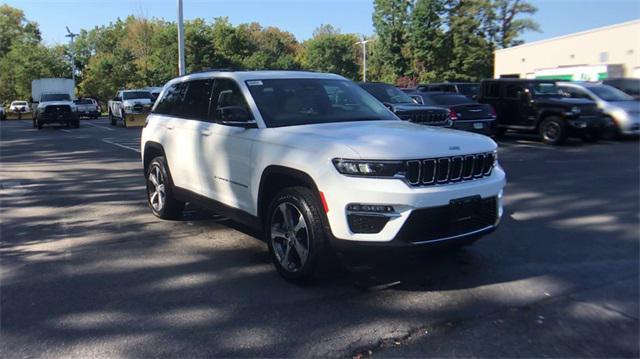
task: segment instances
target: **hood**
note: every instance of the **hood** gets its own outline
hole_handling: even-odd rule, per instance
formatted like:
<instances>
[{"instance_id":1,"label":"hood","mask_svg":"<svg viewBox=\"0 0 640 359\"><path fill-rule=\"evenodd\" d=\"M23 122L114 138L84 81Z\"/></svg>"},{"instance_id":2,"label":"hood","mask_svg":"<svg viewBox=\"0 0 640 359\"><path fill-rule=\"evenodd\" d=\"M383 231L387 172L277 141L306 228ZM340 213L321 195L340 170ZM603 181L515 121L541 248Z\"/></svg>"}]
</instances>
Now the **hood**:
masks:
<instances>
[{"instance_id":1,"label":"hood","mask_svg":"<svg viewBox=\"0 0 640 359\"><path fill-rule=\"evenodd\" d=\"M393 113L408 112L416 112L420 111L429 112L439 112L446 111L439 107L419 104L409 103L404 103L400 104L391 104Z\"/></svg>"},{"instance_id":2,"label":"hood","mask_svg":"<svg viewBox=\"0 0 640 359\"><path fill-rule=\"evenodd\" d=\"M74 102L72 101L50 101L46 102L40 102L39 107L53 105L69 105L73 107L75 107L76 106Z\"/></svg>"},{"instance_id":3,"label":"hood","mask_svg":"<svg viewBox=\"0 0 640 359\"><path fill-rule=\"evenodd\" d=\"M623 109L624 111L633 113L640 112L640 101L633 100L635 101L616 101L606 102L607 106L612 109L616 108L619 109Z\"/></svg>"},{"instance_id":4,"label":"hood","mask_svg":"<svg viewBox=\"0 0 640 359\"><path fill-rule=\"evenodd\" d=\"M477 134L449 129L430 126L426 126L403 121L367 121L363 122L354 122L319 124L285 127L281 127L273 130L281 131L296 139L294 146L301 147L305 143L313 144L312 139L320 139L327 142L338 143L346 146L358 153L361 159L414 159L458 155L492 151L497 148L496 143L489 137ZM305 141L303 137L309 137L309 141Z\"/></svg>"},{"instance_id":5,"label":"hood","mask_svg":"<svg viewBox=\"0 0 640 359\"><path fill-rule=\"evenodd\" d=\"M123 102L123 105L132 106L139 104L143 105L147 105L152 103L150 99L132 99L128 100L124 100Z\"/></svg>"}]
</instances>

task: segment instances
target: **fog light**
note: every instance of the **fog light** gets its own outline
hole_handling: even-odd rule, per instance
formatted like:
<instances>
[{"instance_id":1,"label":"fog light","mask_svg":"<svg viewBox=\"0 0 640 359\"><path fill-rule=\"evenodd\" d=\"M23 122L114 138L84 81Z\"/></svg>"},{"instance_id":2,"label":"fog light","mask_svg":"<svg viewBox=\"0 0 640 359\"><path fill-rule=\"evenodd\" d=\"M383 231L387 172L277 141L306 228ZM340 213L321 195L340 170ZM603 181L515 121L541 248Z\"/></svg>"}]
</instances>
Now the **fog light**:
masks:
<instances>
[{"instance_id":1,"label":"fog light","mask_svg":"<svg viewBox=\"0 0 640 359\"><path fill-rule=\"evenodd\" d=\"M395 209L391 206L385 205L380 205L358 204L350 204L347 206L347 210L353 212L359 212L382 213L393 213Z\"/></svg>"}]
</instances>

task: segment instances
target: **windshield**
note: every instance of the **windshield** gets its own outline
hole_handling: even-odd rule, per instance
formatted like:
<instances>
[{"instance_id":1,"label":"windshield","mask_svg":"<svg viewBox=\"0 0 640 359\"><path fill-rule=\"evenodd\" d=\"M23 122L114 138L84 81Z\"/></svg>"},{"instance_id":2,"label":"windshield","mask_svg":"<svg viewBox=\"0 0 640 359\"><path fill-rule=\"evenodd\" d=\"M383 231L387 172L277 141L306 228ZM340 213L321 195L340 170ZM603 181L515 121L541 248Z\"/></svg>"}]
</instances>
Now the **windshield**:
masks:
<instances>
[{"instance_id":1,"label":"windshield","mask_svg":"<svg viewBox=\"0 0 640 359\"><path fill-rule=\"evenodd\" d=\"M461 93L467 96L474 96L479 94L479 84L457 84L458 88L460 92Z\"/></svg>"},{"instance_id":2,"label":"windshield","mask_svg":"<svg viewBox=\"0 0 640 359\"><path fill-rule=\"evenodd\" d=\"M13 106L23 106L27 105L27 102L23 101L17 101L12 103Z\"/></svg>"},{"instance_id":3,"label":"windshield","mask_svg":"<svg viewBox=\"0 0 640 359\"><path fill-rule=\"evenodd\" d=\"M45 94L41 96L41 102L58 101L69 101L71 100L69 94Z\"/></svg>"},{"instance_id":4,"label":"windshield","mask_svg":"<svg viewBox=\"0 0 640 359\"><path fill-rule=\"evenodd\" d=\"M92 100L88 99L81 99L79 100L75 100L74 103L79 104L93 104Z\"/></svg>"},{"instance_id":5,"label":"windshield","mask_svg":"<svg viewBox=\"0 0 640 359\"><path fill-rule=\"evenodd\" d=\"M560 91L554 82L539 82L537 83L533 83L531 86L534 95L539 96L560 96Z\"/></svg>"},{"instance_id":6,"label":"windshield","mask_svg":"<svg viewBox=\"0 0 640 359\"><path fill-rule=\"evenodd\" d=\"M380 101L384 103L398 104L407 103L415 103L412 98L405 93L399 89L393 86L384 84L361 84L360 86Z\"/></svg>"},{"instance_id":7,"label":"windshield","mask_svg":"<svg viewBox=\"0 0 640 359\"><path fill-rule=\"evenodd\" d=\"M338 122L381 120L398 120L395 116L383 105L356 84L345 80L319 79L273 79L269 80L250 80L246 82L250 92L257 105L260 112L268 127L273 127Z\"/></svg>"},{"instance_id":8,"label":"windshield","mask_svg":"<svg viewBox=\"0 0 640 359\"><path fill-rule=\"evenodd\" d=\"M451 105L466 104L473 103L473 101L463 95L442 94L436 95L429 96L433 104L440 105Z\"/></svg>"},{"instance_id":9,"label":"windshield","mask_svg":"<svg viewBox=\"0 0 640 359\"><path fill-rule=\"evenodd\" d=\"M140 99L152 99L151 93L147 91L130 91L128 92L123 92L123 100Z\"/></svg>"},{"instance_id":10,"label":"windshield","mask_svg":"<svg viewBox=\"0 0 640 359\"><path fill-rule=\"evenodd\" d=\"M596 96L605 101L631 101L635 99L633 97L611 86L605 85L595 86L589 87L589 90L595 94Z\"/></svg>"}]
</instances>

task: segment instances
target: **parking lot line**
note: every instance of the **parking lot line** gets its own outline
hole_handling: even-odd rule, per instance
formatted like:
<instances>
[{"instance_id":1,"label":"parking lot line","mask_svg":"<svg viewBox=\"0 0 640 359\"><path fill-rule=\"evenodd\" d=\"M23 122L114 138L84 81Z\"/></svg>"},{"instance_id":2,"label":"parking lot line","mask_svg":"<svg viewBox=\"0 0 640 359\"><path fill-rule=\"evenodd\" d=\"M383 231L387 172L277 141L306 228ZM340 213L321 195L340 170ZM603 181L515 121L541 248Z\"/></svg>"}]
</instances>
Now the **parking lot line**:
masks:
<instances>
[{"instance_id":1,"label":"parking lot line","mask_svg":"<svg viewBox=\"0 0 640 359\"><path fill-rule=\"evenodd\" d=\"M108 139L102 139L103 142L119 147L125 149L139 153L140 153L140 151L139 149L126 146L112 141Z\"/></svg>"},{"instance_id":2,"label":"parking lot line","mask_svg":"<svg viewBox=\"0 0 640 359\"><path fill-rule=\"evenodd\" d=\"M103 126L90 123L85 123L83 124L88 125L94 127L99 128L110 131L116 131L112 128L106 127Z\"/></svg>"}]
</instances>

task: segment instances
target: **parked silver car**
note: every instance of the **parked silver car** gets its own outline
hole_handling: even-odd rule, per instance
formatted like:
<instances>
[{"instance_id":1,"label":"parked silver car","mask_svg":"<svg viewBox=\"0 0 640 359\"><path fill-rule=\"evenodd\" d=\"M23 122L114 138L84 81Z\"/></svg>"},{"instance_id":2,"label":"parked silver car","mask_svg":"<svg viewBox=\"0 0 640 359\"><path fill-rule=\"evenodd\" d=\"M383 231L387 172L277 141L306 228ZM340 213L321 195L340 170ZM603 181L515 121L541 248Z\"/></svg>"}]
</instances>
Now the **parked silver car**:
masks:
<instances>
[{"instance_id":1,"label":"parked silver car","mask_svg":"<svg viewBox=\"0 0 640 359\"><path fill-rule=\"evenodd\" d=\"M572 98L585 98L596 102L599 108L603 111L605 115L612 119L615 125L615 130L616 134L629 135L636 135L640 134L640 102L627 94L611 86L599 83L579 82L560 82L556 85L565 93Z\"/></svg>"}]
</instances>

